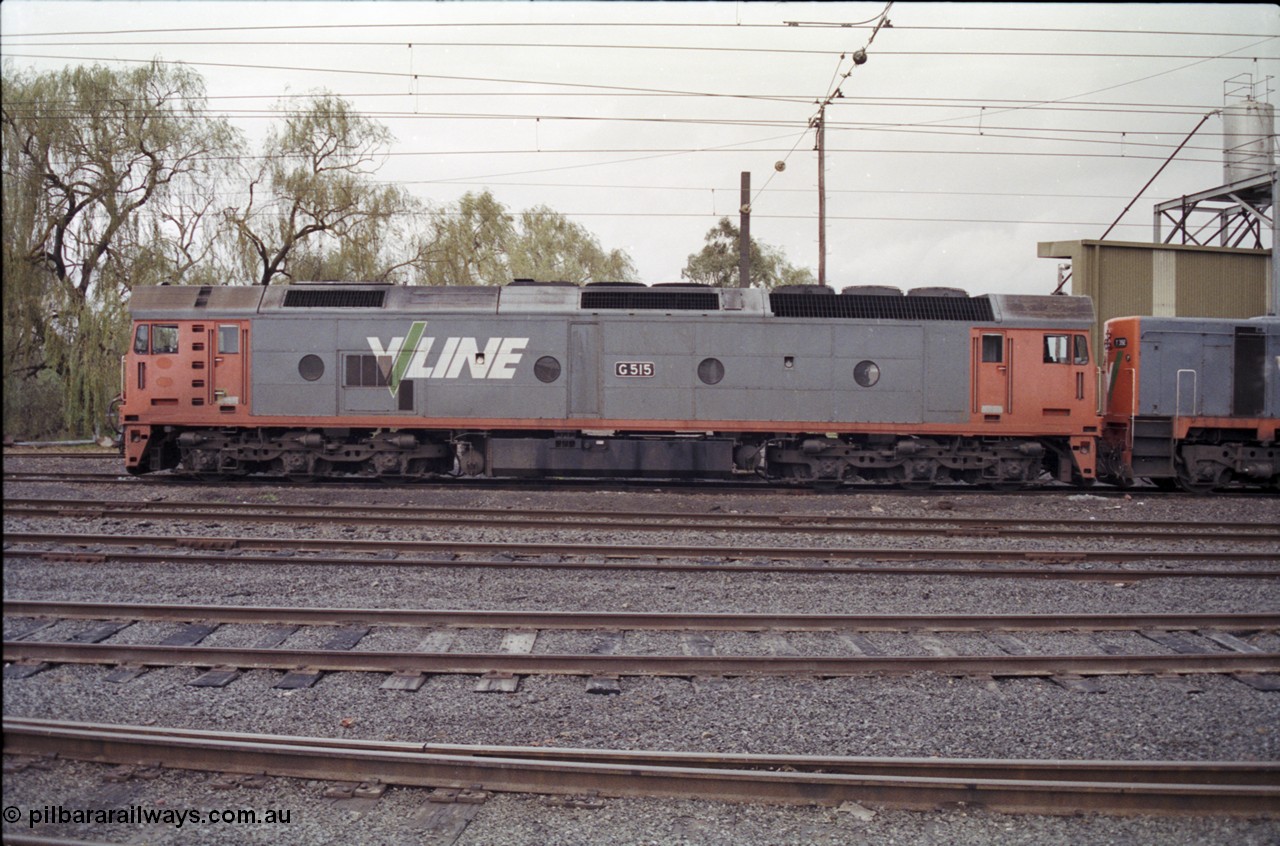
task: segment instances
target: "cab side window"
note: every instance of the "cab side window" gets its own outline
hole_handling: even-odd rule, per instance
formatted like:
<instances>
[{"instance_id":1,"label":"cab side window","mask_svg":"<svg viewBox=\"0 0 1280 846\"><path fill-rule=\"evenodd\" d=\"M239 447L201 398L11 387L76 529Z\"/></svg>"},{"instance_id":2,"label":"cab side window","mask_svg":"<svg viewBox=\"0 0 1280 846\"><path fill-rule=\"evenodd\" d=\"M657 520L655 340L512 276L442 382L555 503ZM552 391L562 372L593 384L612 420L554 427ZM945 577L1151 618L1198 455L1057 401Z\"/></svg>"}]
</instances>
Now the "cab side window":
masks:
<instances>
[{"instance_id":1,"label":"cab side window","mask_svg":"<svg viewBox=\"0 0 1280 846\"><path fill-rule=\"evenodd\" d=\"M1044 335L1044 342L1043 359L1044 363L1069 363L1071 359L1069 351L1069 335Z\"/></svg>"},{"instance_id":2,"label":"cab side window","mask_svg":"<svg viewBox=\"0 0 1280 846\"><path fill-rule=\"evenodd\" d=\"M240 352L240 327L237 325L218 325L218 352L222 354L236 354Z\"/></svg>"},{"instance_id":3,"label":"cab side window","mask_svg":"<svg viewBox=\"0 0 1280 846\"><path fill-rule=\"evenodd\" d=\"M136 327L133 348L134 354L145 354L149 353L150 345L150 326L147 324L141 324Z\"/></svg>"},{"instance_id":4,"label":"cab side window","mask_svg":"<svg viewBox=\"0 0 1280 846\"><path fill-rule=\"evenodd\" d=\"M982 335L981 359L983 363L998 363L1003 361L1004 335Z\"/></svg>"}]
</instances>

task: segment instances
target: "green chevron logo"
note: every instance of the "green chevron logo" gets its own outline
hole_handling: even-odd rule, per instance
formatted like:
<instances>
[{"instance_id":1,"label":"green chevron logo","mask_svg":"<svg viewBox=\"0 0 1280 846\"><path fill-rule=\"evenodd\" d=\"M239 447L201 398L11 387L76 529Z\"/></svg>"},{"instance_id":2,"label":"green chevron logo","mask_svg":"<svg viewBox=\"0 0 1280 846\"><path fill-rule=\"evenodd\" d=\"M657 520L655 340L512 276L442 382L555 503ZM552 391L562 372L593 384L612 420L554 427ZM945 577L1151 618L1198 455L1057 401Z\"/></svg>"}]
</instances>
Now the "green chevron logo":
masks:
<instances>
[{"instance_id":1,"label":"green chevron logo","mask_svg":"<svg viewBox=\"0 0 1280 846\"><path fill-rule=\"evenodd\" d=\"M419 343L425 332L427 321L414 321L407 336L396 353L388 378L391 396L396 396L400 384L411 363Z\"/></svg>"}]
</instances>

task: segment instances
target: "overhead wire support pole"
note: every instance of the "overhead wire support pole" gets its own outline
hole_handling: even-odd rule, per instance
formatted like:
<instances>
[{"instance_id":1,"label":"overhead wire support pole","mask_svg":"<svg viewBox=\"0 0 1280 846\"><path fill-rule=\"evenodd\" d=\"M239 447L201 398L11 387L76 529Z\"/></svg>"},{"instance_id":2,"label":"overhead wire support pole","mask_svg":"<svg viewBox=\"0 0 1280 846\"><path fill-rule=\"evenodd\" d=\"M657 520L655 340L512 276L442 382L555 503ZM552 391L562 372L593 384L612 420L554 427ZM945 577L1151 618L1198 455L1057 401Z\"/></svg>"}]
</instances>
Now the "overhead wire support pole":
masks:
<instances>
[{"instance_id":1,"label":"overhead wire support pole","mask_svg":"<svg viewBox=\"0 0 1280 846\"><path fill-rule=\"evenodd\" d=\"M1270 300L1267 311L1270 316L1280 315L1280 169L1272 168L1271 175L1271 220L1272 240L1270 260L1271 278Z\"/></svg>"},{"instance_id":2,"label":"overhead wire support pole","mask_svg":"<svg viewBox=\"0 0 1280 846\"><path fill-rule=\"evenodd\" d=\"M819 223L818 242L818 285L826 285L826 203L825 180L825 113L826 103L820 107L816 120L818 164L818 219Z\"/></svg>"},{"instance_id":3,"label":"overhead wire support pole","mask_svg":"<svg viewBox=\"0 0 1280 846\"><path fill-rule=\"evenodd\" d=\"M739 288L750 288L750 172L745 170L741 174L740 201Z\"/></svg>"}]
</instances>

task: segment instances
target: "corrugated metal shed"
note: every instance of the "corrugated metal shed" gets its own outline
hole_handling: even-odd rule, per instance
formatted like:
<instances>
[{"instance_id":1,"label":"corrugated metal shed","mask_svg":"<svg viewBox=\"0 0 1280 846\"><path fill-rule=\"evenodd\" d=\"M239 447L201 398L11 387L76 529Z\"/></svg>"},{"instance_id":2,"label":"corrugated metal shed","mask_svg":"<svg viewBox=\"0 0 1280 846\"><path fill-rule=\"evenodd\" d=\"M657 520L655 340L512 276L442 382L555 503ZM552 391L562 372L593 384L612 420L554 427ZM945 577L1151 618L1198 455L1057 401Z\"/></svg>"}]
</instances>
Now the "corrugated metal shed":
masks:
<instances>
[{"instance_id":1,"label":"corrugated metal shed","mask_svg":"<svg viewBox=\"0 0 1280 846\"><path fill-rule=\"evenodd\" d=\"M1246 318L1267 314L1271 250L1259 250L1136 242L1082 240L1038 243L1039 257L1072 260L1071 293L1093 298L1098 322L1093 334L1094 349L1100 352L1101 328L1110 318L1135 315Z\"/></svg>"}]
</instances>

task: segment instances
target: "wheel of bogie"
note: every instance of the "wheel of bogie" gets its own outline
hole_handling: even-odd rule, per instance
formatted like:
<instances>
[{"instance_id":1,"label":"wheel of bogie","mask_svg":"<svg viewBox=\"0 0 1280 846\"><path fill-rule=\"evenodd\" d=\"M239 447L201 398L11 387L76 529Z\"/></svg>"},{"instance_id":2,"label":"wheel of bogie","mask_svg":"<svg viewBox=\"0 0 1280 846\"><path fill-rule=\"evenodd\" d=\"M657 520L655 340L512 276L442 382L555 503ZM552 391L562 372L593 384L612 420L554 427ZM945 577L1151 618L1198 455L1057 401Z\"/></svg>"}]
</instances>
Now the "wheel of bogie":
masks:
<instances>
[{"instance_id":1,"label":"wheel of bogie","mask_svg":"<svg viewBox=\"0 0 1280 846\"><path fill-rule=\"evenodd\" d=\"M1205 494L1210 493L1227 482L1229 478L1230 472L1227 468L1221 467L1209 477L1193 476L1182 461L1177 464L1177 484L1185 492L1196 494Z\"/></svg>"}]
</instances>

